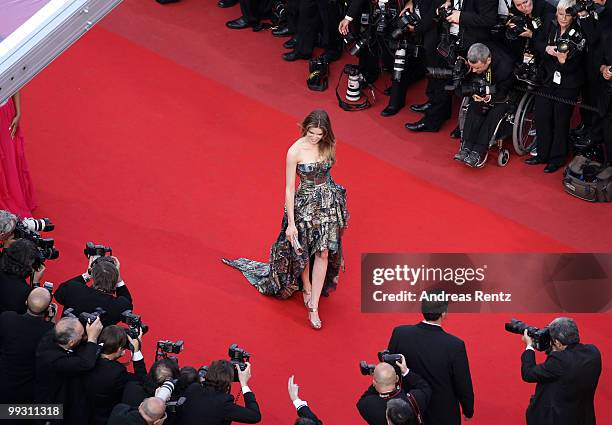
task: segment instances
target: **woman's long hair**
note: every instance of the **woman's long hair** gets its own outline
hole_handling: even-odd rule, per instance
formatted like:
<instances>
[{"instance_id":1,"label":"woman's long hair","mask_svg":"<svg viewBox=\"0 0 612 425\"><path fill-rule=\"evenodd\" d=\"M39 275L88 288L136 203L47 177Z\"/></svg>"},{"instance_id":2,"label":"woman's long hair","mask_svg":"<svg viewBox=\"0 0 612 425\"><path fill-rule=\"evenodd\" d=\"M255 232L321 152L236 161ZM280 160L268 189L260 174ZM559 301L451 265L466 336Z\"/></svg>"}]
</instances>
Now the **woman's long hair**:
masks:
<instances>
[{"instance_id":1,"label":"woman's long hair","mask_svg":"<svg viewBox=\"0 0 612 425\"><path fill-rule=\"evenodd\" d=\"M334 165L336 159L335 156L335 138L329 117L325 110L317 109L311 112L303 121L300 125L301 135L303 138L311 128L318 128L323 131L323 135L318 144L319 152L320 156Z\"/></svg>"}]
</instances>

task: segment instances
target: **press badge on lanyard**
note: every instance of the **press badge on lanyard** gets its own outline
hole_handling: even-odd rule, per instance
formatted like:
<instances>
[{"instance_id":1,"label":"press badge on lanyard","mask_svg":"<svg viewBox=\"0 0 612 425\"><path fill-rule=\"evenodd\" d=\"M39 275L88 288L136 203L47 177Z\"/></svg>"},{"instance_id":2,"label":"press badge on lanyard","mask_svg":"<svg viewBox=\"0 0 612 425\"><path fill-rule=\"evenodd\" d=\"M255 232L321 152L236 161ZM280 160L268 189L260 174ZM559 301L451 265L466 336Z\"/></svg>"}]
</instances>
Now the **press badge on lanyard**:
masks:
<instances>
[{"instance_id":1,"label":"press badge on lanyard","mask_svg":"<svg viewBox=\"0 0 612 425\"><path fill-rule=\"evenodd\" d=\"M559 71L555 71L554 74L553 78L553 82L558 85L562 84L561 83L561 73Z\"/></svg>"}]
</instances>

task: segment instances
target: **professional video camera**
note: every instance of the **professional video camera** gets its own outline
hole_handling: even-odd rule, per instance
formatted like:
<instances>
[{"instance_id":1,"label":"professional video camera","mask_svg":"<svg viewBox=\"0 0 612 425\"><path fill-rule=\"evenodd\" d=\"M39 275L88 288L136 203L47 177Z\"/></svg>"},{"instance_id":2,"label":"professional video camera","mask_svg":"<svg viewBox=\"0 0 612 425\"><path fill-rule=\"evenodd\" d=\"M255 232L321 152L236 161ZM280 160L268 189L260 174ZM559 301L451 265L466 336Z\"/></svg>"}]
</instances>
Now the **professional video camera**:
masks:
<instances>
[{"instance_id":1,"label":"professional video camera","mask_svg":"<svg viewBox=\"0 0 612 425\"><path fill-rule=\"evenodd\" d=\"M83 312L78 315L78 316L74 314L74 308L65 309L63 313L63 317L77 318L81 323L84 327L94 322L97 318L105 315L106 311L100 307L97 307L93 313Z\"/></svg>"},{"instance_id":2,"label":"professional video camera","mask_svg":"<svg viewBox=\"0 0 612 425\"><path fill-rule=\"evenodd\" d=\"M536 327L530 326L516 319L512 319L507 323L505 325L505 330L511 333L523 335L525 330L527 330L527 334L533 341L534 348L539 351L546 351L550 349L551 345L551 340L549 330L547 327L541 329Z\"/></svg>"},{"instance_id":3,"label":"professional video camera","mask_svg":"<svg viewBox=\"0 0 612 425\"><path fill-rule=\"evenodd\" d=\"M575 18L579 13L583 12L587 12L588 14L592 13L596 10L597 6L593 0L577 0L575 5L570 7L566 9L566 13L570 15Z\"/></svg>"},{"instance_id":4,"label":"professional video camera","mask_svg":"<svg viewBox=\"0 0 612 425\"><path fill-rule=\"evenodd\" d=\"M249 362L251 354L245 350L241 348L236 344L232 344L228 350L228 354L230 359L230 363L234 366L237 365L242 372L247 368L246 362ZM239 371L235 370L234 375L234 382L239 382L238 376L238 372Z\"/></svg>"},{"instance_id":5,"label":"professional video camera","mask_svg":"<svg viewBox=\"0 0 612 425\"><path fill-rule=\"evenodd\" d=\"M156 346L156 350L155 361L163 359L172 359L178 363L178 357L174 356L169 356L169 354L179 354L183 351L184 347L184 343L182 340L178 340L175 342L167 340L158 340Z\"/></svg>"},{"instance_id":6,"label":"professional video camera","mask_svg":"<svg viewBox=\"0 0 612 425\"><path fill-rule=\"evenodd\" d=\"M149 329L148 325L142 323L141 316L134 314L131 310L127 310L122 313L122 322L129 326L128 327L125 332L133 339L138 338L141 330L143 335L147 333Z\"/></svg>"},{"instance_id":7,"label":"professional video camera","mask_svg":"<svg viewBox=\"0 0 612 425\"><path fill-rule=\"evenodd\" d=\"M39 232L45 232L54 230L54 225L48 218L36 219L29 218L18 222L13 232L15 239L25 239L29 240L35 244L37 249L37 256L33 265L33 269L37 269L47 260L53 260L59 258L59 252L54 246L54 238L42 238Z\"/></svg>"},{"instance_id":8,"label":"professional video camera","mask_svg":"<svg viewBox=\"0 0 612 425\"><path fill-rule=\"evenodd\" d=\"M401 362L402 358L401 354L391 354L388 349L377 353L377 355L379 362L383 362L388 364L392 366L395 370L399 377L401 375L401 371L396 362ZM372 375L376 366L373 364L369 364L365 361L360 361L360 371L362 375Z\"/></svg>"},{"instance_id":9,"label":"professional video camera","mask_svg":"<svg viewBox=\"0 0 612 425\"><path fill-rule=\"evenodd\" d=\"M112 256L112 248L107 246L94 244L93 242L87 242L84 251L85 257L89 258L93 256L98 256L103 257L107 255Z\"/></svg>"},{"instance_id":10,"label":"professional video camera","mask_svg":"<svg viewBox=\"0 0 612 425\"><path fill-rule=\"evenodd\" d=\"M395 29L392 31L391 36L393 39L397 39L407 30L408 26L418 27L421 22L421 17L417 14L413 12L407 12L398 18L395 24Z\"/></svg>"},{"instance_id":11,"label":"professional video camera","mask_svg":"<svg viewBox=\"0 0 612 425\"><path fill-rule=\"evenodd\" d=\"M428 78L439 79L452 80L452 84L445 86L445 90L452 91L456 90L460 85L469 72L470 68L466 59L462 57L457 57L451 69L442 68L427 67Z\"/></svg>"}]
</instances>

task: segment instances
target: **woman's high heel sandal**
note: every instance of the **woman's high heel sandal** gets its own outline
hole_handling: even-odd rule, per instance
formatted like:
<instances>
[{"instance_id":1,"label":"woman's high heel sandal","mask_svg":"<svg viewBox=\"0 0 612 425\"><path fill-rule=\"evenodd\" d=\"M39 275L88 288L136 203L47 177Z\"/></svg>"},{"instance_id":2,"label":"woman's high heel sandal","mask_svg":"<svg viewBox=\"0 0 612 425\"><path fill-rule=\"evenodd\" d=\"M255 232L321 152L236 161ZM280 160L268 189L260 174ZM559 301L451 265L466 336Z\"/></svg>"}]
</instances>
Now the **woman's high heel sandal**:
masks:
<instances>
[{"instance_id":1,"label":"woman's high heel sandal","mask_svg":"<svg viewBox=\"0 0 612 425\"><path fill-rule=\"evenodd\" d=\"M310 324L313 329L318 330L322 328L322 322L319 318L313 321L310 317L310 313L314 313L318 312L318 308L313 308L308 305L308 311L309 311L308 315L308 319Z\"/></svg>"}]
</instances>

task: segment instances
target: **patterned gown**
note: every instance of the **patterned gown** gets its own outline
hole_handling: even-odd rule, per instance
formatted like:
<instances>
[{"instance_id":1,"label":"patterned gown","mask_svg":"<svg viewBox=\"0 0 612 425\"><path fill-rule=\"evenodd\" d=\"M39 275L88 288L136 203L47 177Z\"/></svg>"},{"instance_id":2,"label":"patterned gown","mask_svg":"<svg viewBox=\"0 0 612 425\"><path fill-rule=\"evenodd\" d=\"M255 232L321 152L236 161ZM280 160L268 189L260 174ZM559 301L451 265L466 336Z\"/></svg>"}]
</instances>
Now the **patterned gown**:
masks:
<instances>
[{"instance_id":1,"label":"patterned gown","mask_svg":"<svg viewBox=\"0 0 612 425\"><path fill-rule=\"evenodd\" d=\"M285 234L288 224L286 209L283 219L280 233L270 252L270 262L265 263L243 258L233 260L223 259L223 262L241 271L252 285L263 294L285 299L290 297L296 290L301 290L302 284L300 275L317 252L328 249L328 266L322 293L325 297L336 287L340 269L343 265L341 236L346 227L349 216L346 206L346 189L335 183L332 178L330 172L332 165L327 161L311 163L297 164L297 171L300 181L294 197L294 218L298 233L298 240L304 251L301 255L296 254Z\"/></svg>"}]
</instances>

